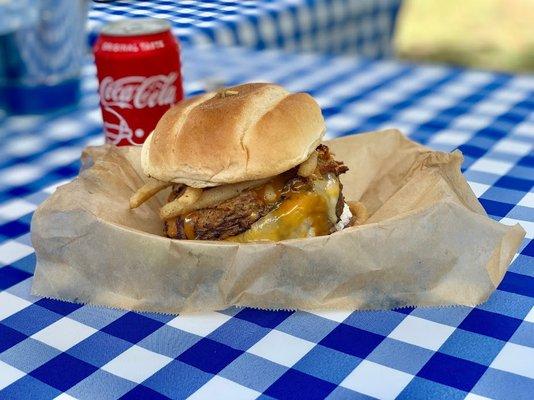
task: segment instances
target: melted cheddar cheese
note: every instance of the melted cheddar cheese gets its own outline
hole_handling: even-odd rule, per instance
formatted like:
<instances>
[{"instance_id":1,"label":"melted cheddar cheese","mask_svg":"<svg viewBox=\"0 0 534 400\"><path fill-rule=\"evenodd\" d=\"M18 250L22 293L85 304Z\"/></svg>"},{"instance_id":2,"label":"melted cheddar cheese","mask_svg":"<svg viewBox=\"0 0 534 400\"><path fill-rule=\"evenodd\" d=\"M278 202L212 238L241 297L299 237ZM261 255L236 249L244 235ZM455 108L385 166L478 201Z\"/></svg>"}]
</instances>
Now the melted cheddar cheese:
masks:
<instances>
[{"instance_id":1,"label":"melted cheddar cheese","mask_svg":"<svg viewBox=\"0 0 534 400\"><path fill-rule=\"evenodd\" d=\"M336 207L340 192L339 179L333 174L328 174L326 179L315 180L311 191L297 192L291 193L289 197L280 203L278 207L257 221L246 231L241 234L225 239L229 241L241 242L272 241L326 235L330 233L337 222Z\"/></svg>"}]
</instances>

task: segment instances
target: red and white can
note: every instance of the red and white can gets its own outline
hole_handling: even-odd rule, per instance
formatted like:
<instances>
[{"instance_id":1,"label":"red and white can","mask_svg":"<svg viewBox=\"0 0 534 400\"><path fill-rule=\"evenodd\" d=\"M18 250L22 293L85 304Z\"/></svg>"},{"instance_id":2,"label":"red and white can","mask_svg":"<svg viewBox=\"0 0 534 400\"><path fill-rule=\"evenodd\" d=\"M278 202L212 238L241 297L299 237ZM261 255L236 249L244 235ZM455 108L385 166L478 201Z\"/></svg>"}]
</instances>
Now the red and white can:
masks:
<instances>
[{"instance_id":1,"label":"red and white can","mask_svg":"<svg viewBox=\"0 0 534 400\"><path fill-rule=\"evenodd\" d=\"M183 92L179 44L171 32L169 23L164 19L144 18L142 19L128 19L112 22L103 28L93 48L99 82L99 92L106 142L120 146L142 144L154 128L162 115L174 104L183 98Z\"/></svg>"}]
</instances>

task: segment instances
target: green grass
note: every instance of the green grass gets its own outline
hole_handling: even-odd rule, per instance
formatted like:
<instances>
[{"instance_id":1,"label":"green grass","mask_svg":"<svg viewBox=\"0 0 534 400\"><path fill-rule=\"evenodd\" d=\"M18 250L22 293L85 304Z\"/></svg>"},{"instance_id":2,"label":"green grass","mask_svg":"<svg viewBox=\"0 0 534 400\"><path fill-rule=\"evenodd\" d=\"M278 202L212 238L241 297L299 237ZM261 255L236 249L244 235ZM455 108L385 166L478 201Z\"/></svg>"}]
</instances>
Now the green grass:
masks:
<instances>
[{"instance_id":1,"label":"green grass","mask_svg":"<svg viewBox=\"0 0 534 400\"><path fill-rule=\"evenodd\" d=\"M534 72L534 0L405 0L399 19L395 41L398 57L409 60L435 62L494 70L529 72Z\"/></svg>"}]
</instances>

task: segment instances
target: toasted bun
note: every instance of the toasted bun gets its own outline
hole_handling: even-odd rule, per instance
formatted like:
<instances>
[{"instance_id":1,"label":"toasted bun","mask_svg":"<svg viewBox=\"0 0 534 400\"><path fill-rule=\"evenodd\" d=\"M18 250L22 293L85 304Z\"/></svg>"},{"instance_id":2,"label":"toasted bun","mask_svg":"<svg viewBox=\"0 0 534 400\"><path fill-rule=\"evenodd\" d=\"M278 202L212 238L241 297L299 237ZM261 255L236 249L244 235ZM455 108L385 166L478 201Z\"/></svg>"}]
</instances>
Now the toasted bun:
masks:
<instances>
[{"instance_id":1,"label":"toasted bun","mask_svg":"<svg viewBox=\"0 0 534 400\"><path fill-rule=\"evenodd\" d=\"M277 85L265 83L251 83L225 89L227 95L215 92L194 97L179 103L165 113L142 147L142 166L146 175L164 181L182 183L195 187L205 187L266 178L282 173L306 160L320 142L325 130L325 123L319 106L310 95L303 93L292 94Z\"/></svg>"}]
</instances>

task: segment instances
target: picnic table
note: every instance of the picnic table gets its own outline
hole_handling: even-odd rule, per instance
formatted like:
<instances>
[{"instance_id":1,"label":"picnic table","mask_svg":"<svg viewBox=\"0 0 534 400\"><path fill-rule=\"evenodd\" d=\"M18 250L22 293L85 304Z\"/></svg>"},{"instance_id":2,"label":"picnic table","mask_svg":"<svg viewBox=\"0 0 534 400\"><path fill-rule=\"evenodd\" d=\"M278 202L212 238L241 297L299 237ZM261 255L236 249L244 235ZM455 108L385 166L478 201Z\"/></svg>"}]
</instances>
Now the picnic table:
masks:
<instances>
[{"instance_id":1,"label":"picnic table","mask_svg":"<svg viewBox=\"0 0 534 400\"><path fill-rule=\"evenodd\" d=\"M464 156L463 173L490 217L506 224L520 223L528 234L502 282L487 302L476 307L412 308L370 312L332 311L263 311L241 307L197 315L172 315L132 312L34 297L29 293L36 261L29 232L33 210L59 186L78 174L80 153L85 146L104 143L94 67L89 61L83 73L83 96L78 106L49 115L7 118L0 129L0 398L23 399L79 398L84 399L149 398L238 399L267 398L341 399L366 398L529 399L534 391L534 155L534 77L341 56L289 54L282 51L215 47L204 49L183 46L185 88L188 96L202 92L214 78L227 85L250 81L274 81L293 91L308 91L322 106L328 129L327 138L392 127L400 129L412 139L440 151L462 150Z\"/></svg>"},{"instance_id":2,"label":"picnic table","mask_svg":"<svg viewBox=\"0 0 534 400\"><path fill-rule=\"evenodd\" d=\"M89 15L89 39L93 42L101 27L107 22L122 18L137 18L148 17L167 18L172 24L173 32L184 45L213 45L243 46L257 49L278 48L290 51L317 51L334 54L359 54L375 58L387 57L392 54L392 38L402 0L260 0L254 1L212 0L208 1L192 0L164 1L117 1L110 3L93 3Z\"/></svg>"}]
</instances>

